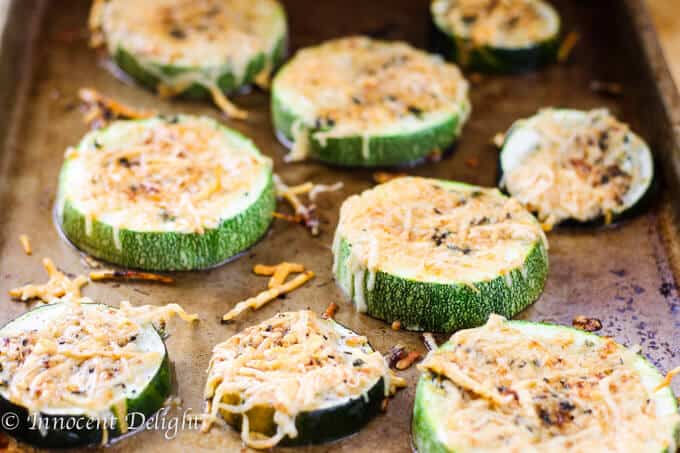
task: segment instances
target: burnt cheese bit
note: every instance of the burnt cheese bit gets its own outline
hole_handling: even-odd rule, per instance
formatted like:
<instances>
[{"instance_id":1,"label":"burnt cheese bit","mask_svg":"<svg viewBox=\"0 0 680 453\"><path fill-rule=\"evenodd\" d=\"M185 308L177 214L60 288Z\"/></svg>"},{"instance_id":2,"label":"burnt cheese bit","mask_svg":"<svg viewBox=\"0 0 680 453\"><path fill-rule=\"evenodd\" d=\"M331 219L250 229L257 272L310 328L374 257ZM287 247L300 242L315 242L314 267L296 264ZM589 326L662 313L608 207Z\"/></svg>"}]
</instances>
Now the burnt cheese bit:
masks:
<instances>
[{"instance_id":1,"label":"burnt cheese bit","mask_svg":"<svg viewBox=\"0 0 680 453\"><path fill-rule=\"evenodd\" d=\"M185 31L182 29L178 27L174 27L169 30L169 35L176 39L181 40L186 39L187 35Z\"/></svg>"}]
</instances>

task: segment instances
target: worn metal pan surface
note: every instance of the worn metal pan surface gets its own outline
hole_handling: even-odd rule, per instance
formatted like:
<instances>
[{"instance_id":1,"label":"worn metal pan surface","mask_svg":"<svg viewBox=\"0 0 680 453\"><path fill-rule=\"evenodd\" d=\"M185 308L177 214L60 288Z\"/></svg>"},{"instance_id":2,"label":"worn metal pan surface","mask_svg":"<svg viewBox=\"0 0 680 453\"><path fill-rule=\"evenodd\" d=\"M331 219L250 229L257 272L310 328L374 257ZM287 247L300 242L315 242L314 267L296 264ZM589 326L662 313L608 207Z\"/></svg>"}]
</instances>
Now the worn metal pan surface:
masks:
<instances>
[{"instance_id":1,"label":"worn metal pan surface","mask_svg":"<svg viewBox=\"0 0 680 453\"><path fill-rule=\"evenodd\" d=\"M637 130L653 147L663 178L662 189L650 210L622 224L602 229L560 229L550 234L551 271L545 294L520 317L569 324L577 314L601 319L604 327L601 332L629 345L640 344L644 353L665 371L680 363L680 303L675 285L678 243L675 207L680 203L678 171L680 167L678 96L665 66L642 0L554 0L564 18L566 31L578 31L581 39L569 62L536 73L509 77L483 77L472 85L473 115L455 152L443 161L419 166L409 172L491 186L496 182L497 152L489 143L495 133L506 129L513 121L547 105L586 108L606 106ZM79 253L60 239L52 220L51 210L64 150L77 142L86 130L74 97L80 87L90 86L126 102L168 113L188 112L220 117L211 105L186 101L162 101L140 88L120 81L106 69L106 61L87 46L85 25L89 2L85 0L18 0L11 3L3 37L0 74L0 244L0 324L24 312L27 306L6 296L9 289L31 281L46 280L39 259L50 256L66 272L77 274L87 272ZM336 319L370 338L373 345L383 352L398 342L423 351L418 334L393 331L383 323L355 313L332 281L330 248L339 205L345 197L372 186L371 171L331 169L315 163L283 164L284 149L272 134L266 93L254 92L236 100L253 114L247 122L222 121L253 138L263 151L275 159L277 172L290 184L310 180L321 183L345 182L343 191L321 196L322 235L313 238L299 226L277 220L267 237L239 259L211 271L178 274L176 285L90 283L83 293L109 305L127 299L136 304L177 302L203 318L197 327L177 326L168 340L183 408L171 413L201 412L204 377L213 345L250 324L264 320L279 311L308 308L321 313L331 301L341 305ZM389 39L402 39L426 48L429 25L427 0L323 1L286 0L293 50L329 38L358 33ZM356 436L328 445L298 449L302 451L410 452L410 424L416 369L403 373L411 384L391 401L387 411ZM164 417L152 429L116 444L108 451L151 451L178 452L206 450L239 451L242 445L236 432L217 428L205 435L178 419ZM274 264L287 259L303 263L318 274L307 286L227 326L218 321L232 305L265 287L266 280L250 273L254 263ZM592 92L589 86L593 80L621 83L624 92L616 98ZM24 232L32 238L35 254L26 257L17 238Z\"/></svg>"}]
</instances>

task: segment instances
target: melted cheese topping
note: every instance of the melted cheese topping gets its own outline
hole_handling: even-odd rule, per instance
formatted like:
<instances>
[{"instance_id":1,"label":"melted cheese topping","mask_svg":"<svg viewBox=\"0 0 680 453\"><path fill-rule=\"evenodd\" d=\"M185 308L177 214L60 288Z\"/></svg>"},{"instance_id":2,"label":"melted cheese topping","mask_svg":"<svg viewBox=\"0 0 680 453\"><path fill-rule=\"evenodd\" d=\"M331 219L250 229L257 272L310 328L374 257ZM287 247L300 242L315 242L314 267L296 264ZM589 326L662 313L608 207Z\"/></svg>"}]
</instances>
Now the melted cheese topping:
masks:
<instances>
[{"instance_id":1,"label":"melted cheese topping","mask_svg":"<svg viewBox=\"0 0 680 453\"><path fill-rule=\"evenodd\" d=\"M467 99L468 85L457 67L416 49L405 43L378 41L363 37L350 37L327 42L321 45L299 51L294 58L275 78L274 87L277 98L300 118L292 128L295 160L303 156L307 134L304 130L314 130L314 137L323 144L327 138L356 135L365 136L377 133L406 133L421 129L425 121L442 121L452 114L459 114L461 126L467 117L470 107ZM368 139L364 139L364 149L368 151Z\"/></svg>"},{"instance_id":2,"label":"melted cheese topping","mask_svg":"<svg viewBox=\"0 0 680 453\"><path fill-rule=\"evenodd\" d=\"M347 241L351 248L348 266L356 281L355 289L363 287L363 272L367 269L370 273L367 286L370 291L375 272L380 271L419 281L449 283L472 283L496 278L522 266L529 253L538 242L545 241L545 237L538 223L517 201L503 196L496 190L424 178L404 177L395 179L347 199L342 205L334 246L334 256L338 259L341 240Z\"/></svg>"},{"instance_id":3,"label":"melted cheese topping","mask_svg":"<svg viewBox=\"0 0 680 453\"><path fill-rule=\"evenodd\" d=\"M639 137L631 133L627 125L618 121L606 110L595 110L585 113L547 109L524 123L519 123L517 132L511 134L504 148L510 151L503 165L505 172L503 182L510 194L538 215L540 220L551 226L569 218L586 221L620 212L632 202L628 194L636 193L640 186L647 187L652 168L641 169L642 164L635 154L646 146Z\"/></svg>"},{"instance_id":4,"label":"melted cheese topping","mask_svg":"<svg viewBox=\"0 0 680 453\"><path fill-rule=\"evenodd\" d=\"M254 448L271 448L286 436L294 439L298 435L294 421L298 414L338 405L366 394L380 378L384 379L386 394L389 388L389 369L381 354L372 350L364 337L360 337L331 320L322 319L310 310L280 314L258 325L250 327L215 347L208 371L205 396L210 402L210 413L208 419L216 420L219 413L243 414L242 437L247 445ZM249 419L248 411L256 407L274 408L273 420L277 427L274 435L269 437L250 431L249 426L254 422Z\"/></svg>"},{"instance_id":5,"label":"melted cheese topping","mask_svg":"<svg viewBox=\"0 0 680 453\"><path fill-rule=\"evenodd\" d=\"M268 183L271 173L271 161L260 154L249 140L229 131L211 119L198 117L181 117L177 120L156 118L144 121L120 121L104 130L90 133L77 149L68 152L61 187L61 203L68 201L86 217L91 231L91 220L98 220L113 227L116 232L122 229L141 231L175 231L187 233L200 233L219 226L222 221L238 214L255 202ZM120 248L120 242L114 233L114 239Z\"/></svg>"},{"instance_id":6,"label":"melted cheese topping","mask_svg":"<svg viewBox=\"0 0 680 453\"><path fill-rule=\"evenodd\" d=\"M427 405L441 420L443 441L454 451L471 451L536 452L540 451L605 452L675 451L674 429L680 421L676 408L670 407L653 393L653 381L662 379L642 358L611 340L551 326L517 326L494 314L484 327L457 332L445 347L430 353L419 368L436 376L433 381L441 397Z\"/></svg>"},{"instance_id":7,"label":"melted cheese topping","mask_svg":"<svg viewBox=\"0 0 680 453\"><path fill-rule=\"evenodd\" d=\"M57 414L68 415L81 414L100 419L113 415L110 408L119 406L125 414L125 399L138 397L156 374L165 355L165 347L161 338L152 325L152 321L164 324L175 313L189 320L194 320L177 306L159 307L132 307L124 302L119 310L99 304L85 303L86 299L73 298L34 310L5 326L0 332L0 392L4 398L27 409L30 414Z\"/></svg>"},{"instance_id":8,"label":"melted cheese topping","mask_svg":"<svg viewBox=\"0 0 680 453\"><path fill-rule=\"evenodd\" d=\"M245 78L248 65L258 55L265 54L268 58L287 31L283 9L276 0L143 0L108 0L99 8L93 11L92 25L96 28L100 27L108 46L109 52L113 55L121 48L132 54L147 72L154 74L165 86L184 89L194 82L210 87L215 87L220 76L228 69L235 74L238 83ZM181 67L183 71L163 71L161 65Z\"/></svg>"},{"instance_id":9,"label":"melted cheese topping","mask_svg":"<svg viewBox=\"0 0 680 453\"><path fill-rule=\"evenodd\" d=\"M528 47L555 37L559 31L559 18L553 8L542 0L435 0L432 4L432 11L436 22L445 30L449 30L457 37L471 41L474 45L488 45L501 48L517 48Z\"/></svg>"}]
</instances>

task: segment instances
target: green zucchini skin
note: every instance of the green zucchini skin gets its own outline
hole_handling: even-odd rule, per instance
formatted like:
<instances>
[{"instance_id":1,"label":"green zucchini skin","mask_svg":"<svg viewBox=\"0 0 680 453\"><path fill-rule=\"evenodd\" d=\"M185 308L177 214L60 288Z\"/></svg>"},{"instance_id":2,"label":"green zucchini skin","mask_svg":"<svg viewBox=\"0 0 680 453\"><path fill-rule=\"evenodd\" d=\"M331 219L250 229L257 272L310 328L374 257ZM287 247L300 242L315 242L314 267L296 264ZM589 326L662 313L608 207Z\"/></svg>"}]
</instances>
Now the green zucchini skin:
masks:
<instances>
[{"instance_id":1,"label":"green zucchini skin","mask_svg":"<svg viewBox=\"0 0 680 453\"><path fill-rule=\"evenodd\" d=\"M296 416L295 423L298 434L296 438L285 437L280 441L279 446L299 446L320 444L337 440L355 433L359 431L381 411L382 402L385 398L385 380L381 377L366 394L349 400L339 405L308 412L301 412ZM248 412L249 421L251 426L255 425L268 427L267 432L261 433L270 436L276 435L276 426L273 422L274 410L270 407L262 407L256 406ZM243 415L236 415L230 424L240 431L242 425Z\"/></svg>"},{"instance_id":2,"label":"green zucchini skin","mask_svg":"<svg viewBox=\"0 0 680 453\"><path fill-rule=\"evenodd\" d=\"M437 430L440 421L433 416L430 403L433 398L445 398L445 394L438 383L441 378L429 372L424 372L419 379L416 389L412 421L412 435L414 450L419 453L464 453L455 451L446 446L444 439L440 439ZM587 336L600 340L598 335L563 326L551 324L518 320L509 322L517 326L534 324L543 325L551 328L577 331L579 335ZM669 386L667 390L668 397L676 411L678 410L678 402ZM658 374L655 367L643 356L639 354L639 359L644 365ZM673 435L676 440L680 438L680 423L675 428ZM672 453L667 448L659 453ZM447 347L445 343L440 348Z\"/></svg>"},{"instance_id":3,"label":"green zucchini skin","mask_svg":"<svg viewBox=\"0 0 680 453\"><path fill-rule=\"evenodd\" d=\"M561 42L561 38L559 34L550 39L529 47L517 49L503 48L488 46L475 47L469 40L459 38L440 29L437 25L433 23L431 35L432 45L436 52L442 54L445 58L458 64L467 70L491 74L519 74L534 71L555 62Z\"/></svg>"},{"instance_id":4,"label":"green zucchini skin","mask_svg":"<svg viewBox=\"0 0 680 453\"><path fill-rule=\"evenodd\" d=\"M285 35L278 40L276 45L270 54L260 53L250 61L243 76L240 80L229 66L225 64L217 81L218 87L226 94L231 94L253 84L257 75L266 68L268 61L271 62L271 68L272 72L282 64L287 54L287 36ZM118 47L112 58L118 67L138 83L149 90L155 91L161 81L158 76L147 70L141 65L134 55L122 47ZM199 82L195 82L176 95L181 98L198 100L212 98L209 90ZM186 72L202 72L201 68L184 67L169 65L154 65L155 70L159 73L169 77Z\"/></svg>"},{"instance_id":5,"label":"green zucchini skin","mask_svg":"<svg viewBox=\"0 0 680 453\"><path fill-rule=\"evenodd\" d=\"M112 227L95 219L92 223L91 235L86 233L86 217L68 201L65 202L59 221L61 229L69 240L78 248L95 257L124 267L160 271L182 271L203 269L218 265L235 256L255 244L267 231L271 223L276 200L272 177L256 202L234 217L224 220L218 228L205 230L204 233L146 232L121 229L119 233L121 248L115 246Z\"/></svg>"},{"instance_id":6,"label":"green zucchini skin","mask_svg":"<svg viewBox=\"0 0 680 453\"><path fill-rule=\"evenodd\" d=\"M464 114L453 114L440 121L432 123L415 132L406 134L378 135L369 137L368 158L363 155L363 136L329 137L323 143L313 135L324 129L316 127L306 132L310 135L309 146L310 157L328 164L345 167L389 167L418 164L434 151L444 151L452 147L460 136L464 121L470 108L467 105ZM273 90L271 104L273 123L279 137L288 142L293 142L292 126L300 118L284 105Z\"/></svg>"},{"instance_id":7,"label":"green zucchini skin","mask_svg":"<svg viewBox=\"0 0 680 453\"><path fill-rule=\"evenodd\" d=\"M525 280L521 269L515 269L509 273L512 279L512 287L508 286L505 275L494 279L475 283L476 291L467 285L455 284L428 283L410 280L380 271L376 272L374 285L372 291L367 288L368 274L364 278L364 291L368 315L391 323L398 320L406 330L441 332L450 332L461 329L479 326L486 322L490 314L494 313L509 317L514 316L533 303L542 293L548 273L549 267L546 248L539 240L529 253L523 265L527 276ZM346 263L350 258L351 246L343 237L341 241L337 268L335 272L336 282L354 282ZM355 301L355 287L342 289Z\"/></svg>"},{"instance_id":8,"label":"green zucchini skin","mask_svg":"<svg viewBox=\"0 0 680 453\"><path fill-rule=\"evenodd\" d=\"M288 446L298 446L325 443L351 435L359 431L380 412L382 403L385 398L385 380L381 377L376 384L367 392L366 397L360 396L339 406L299 414L296 418L296 427L299 435L293 439L287 437L282 440L281 445Z\"/></svg>"},{"instance_id":9,"label":"green zucchini skin","mask_svg":"<svg viewBox=\"0 0 680 453\"><path fill-rule=\"evenodd\" d=\"M84 415L59 415L41 414L43 426L57 427L66 429L51 429L43 434L39 430L39 425L31 421L27 409L13 403L0 395L0 417L9 417L4 414L14 414L14 418L18 423L14 429L6 429L5 423L0 423L0 430L22 442L40 448L70 448L96 446L102 445L102 441L106 439L104 431L95 420ZM171 393L171 378L169 357L166 347L162 364L149 384L137 397L127 400L127 414L136 414L128 416L130 424L126 433L121 433L118 422L113 429L108 429L108 444L143 427L143 423L160 409ZM35 310L46 309L49 305L39 307Z\"/></svg>"}]
</instances>

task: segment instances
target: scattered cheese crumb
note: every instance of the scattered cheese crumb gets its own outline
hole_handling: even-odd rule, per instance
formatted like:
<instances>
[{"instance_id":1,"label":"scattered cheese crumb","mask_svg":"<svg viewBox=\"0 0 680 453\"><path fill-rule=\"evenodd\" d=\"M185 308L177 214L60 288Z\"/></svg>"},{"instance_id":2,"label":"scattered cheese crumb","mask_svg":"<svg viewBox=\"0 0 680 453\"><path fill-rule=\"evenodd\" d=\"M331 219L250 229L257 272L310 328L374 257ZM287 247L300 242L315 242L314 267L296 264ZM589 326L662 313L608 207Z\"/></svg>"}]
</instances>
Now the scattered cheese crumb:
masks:
<instances>
[{"instance_id":1,"label":"scattered cheese crumb","mask_svg":"<svg viewBox=\"0 0 680 453\"><path fill-rule=\"evenodd\" d=\"M9 295L13 298L23 301L34 299L38 299L46 303L52 303L65 296L70 296L76 298L81 298L80 290L88 281L86 277L81 275L72 280L63 273L58 270L50 258L43 258L43 265L49 276L49 280L46 284L40 285L29 284L9 291Z\"/></svg>"},{"instance_id":2,"label":"scattered cheese crumb","mask_svg":"<svg viewBox=\"0 0 680 453\"><path fill-rule=\"evenodd\" d=\"M19 240L23 248L26 255L32 255L32 249L29 237L27 235L23 234L19 236Z\"/></svg>"},{"instance_id":3,"label":"scattered cheese crumb","mask_svg":"<svg viewBox=\"0 0 680 453\"><path fill-rule=\"evenodd\" d=\"M308 271L307 272L300 274L290 281L282 285L263 291L256 296L239 303L229 312L223 316L223 321L229 321L233 319L244 311L251 307L254 310L258 309L267 303L273 300L282 294L284 294L300 287L314 276L314 272Z\"/></svg>"}]
</instances>

